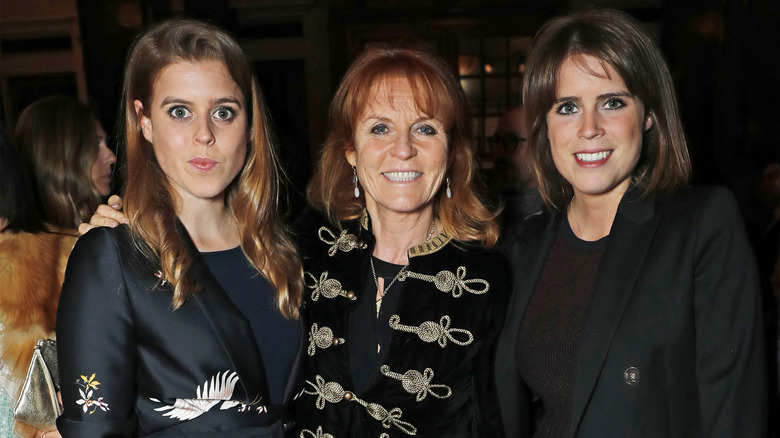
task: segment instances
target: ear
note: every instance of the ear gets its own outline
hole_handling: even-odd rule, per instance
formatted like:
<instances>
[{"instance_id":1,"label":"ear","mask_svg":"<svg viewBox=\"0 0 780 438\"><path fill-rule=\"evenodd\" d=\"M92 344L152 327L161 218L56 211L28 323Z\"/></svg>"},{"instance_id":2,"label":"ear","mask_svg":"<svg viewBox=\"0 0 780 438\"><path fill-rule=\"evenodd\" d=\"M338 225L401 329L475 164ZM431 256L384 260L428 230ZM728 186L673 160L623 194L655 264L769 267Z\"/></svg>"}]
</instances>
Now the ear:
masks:
<instances>
[{"instance_id":1,"label":"ear","mask_svg":"<svg viewBox=\"0 0 780 438\"><path fill-rule=\"evenodd\" d=\"M649 130L653 127L654 123L654 119L652 113L653 112L647 112L645 121L644 126L644 131L648 131Z\"/></svg>"},{"instance_id":2,"label":"ear","mask_svg":"<svg viewBox=\"0 0 780 438\"><path fill-rule=\"evenodd\" d=\"M353 146L352 148L348 147L345 151L345 156L347 160L351 166L356 166L356 152Z\"/></svg>"},{"instance_id":3,"label":"ear","mask_svg":"<svg viewBox=\"0 0 780 438\"><path fill-rule=\"evenodd\" d=\"M133 101L134 105L135 111L138 118L140 127L143 135L146 140L150 143L152 143L152 134L153 132L151 120L144 112L143 105L140 100L137 99Z\"/></svg>"}]
</instances>

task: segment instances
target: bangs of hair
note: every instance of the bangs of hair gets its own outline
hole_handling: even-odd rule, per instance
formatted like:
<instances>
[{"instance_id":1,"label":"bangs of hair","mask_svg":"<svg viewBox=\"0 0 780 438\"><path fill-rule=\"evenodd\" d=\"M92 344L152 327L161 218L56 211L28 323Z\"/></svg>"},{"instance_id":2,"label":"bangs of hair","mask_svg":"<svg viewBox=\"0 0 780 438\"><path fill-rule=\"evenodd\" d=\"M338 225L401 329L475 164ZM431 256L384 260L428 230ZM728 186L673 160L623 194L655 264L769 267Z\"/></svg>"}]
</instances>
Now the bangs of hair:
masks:
<instances>
[{"instance_id":1,"label":"bangs of hair","mask_svg":"<svg viewBox=\"0 0 780 438\"><path fill-rule=\"evenodd\" d=\"M442 121L445 128L449 133L454 121L452 94L446 85L441 81L437 72L428 65L408 56L402 57L387 57L377 58L368 63L359 76L355 77L345 100L344 110L342 116L350 126L350 131L354 130L354 124L371 103L369 100L375 95L375 90L384 86L391 88L399 81L406 84L411 90L414 98L415 108L418 112L430 118L436 118ZM391 98L390 105L394 106Z\"/></svg>"}]
</instances>

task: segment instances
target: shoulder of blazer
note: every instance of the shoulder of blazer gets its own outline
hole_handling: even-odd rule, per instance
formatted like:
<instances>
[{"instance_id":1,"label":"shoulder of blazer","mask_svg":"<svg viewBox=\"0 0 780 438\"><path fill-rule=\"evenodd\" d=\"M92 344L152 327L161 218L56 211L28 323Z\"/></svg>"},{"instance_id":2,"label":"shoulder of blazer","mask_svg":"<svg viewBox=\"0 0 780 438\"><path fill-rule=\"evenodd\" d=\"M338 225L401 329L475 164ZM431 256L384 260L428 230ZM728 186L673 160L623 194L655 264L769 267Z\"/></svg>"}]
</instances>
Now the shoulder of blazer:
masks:
<instances>
[{"instance_id":1,"label":"shoulder of blazer","mask_svg":"<svg viewBox=\"0 0 780 438\"><path fill-rule=\"evenodd\" d=\"M557 212L551 212L546 209L540 213L530 216L505 231L498 245L504 253L509 254L514 246L520 245L524 245L543 234L547 230L554 229L557 219L561 214Z\"/></svg>"}]
</instances>

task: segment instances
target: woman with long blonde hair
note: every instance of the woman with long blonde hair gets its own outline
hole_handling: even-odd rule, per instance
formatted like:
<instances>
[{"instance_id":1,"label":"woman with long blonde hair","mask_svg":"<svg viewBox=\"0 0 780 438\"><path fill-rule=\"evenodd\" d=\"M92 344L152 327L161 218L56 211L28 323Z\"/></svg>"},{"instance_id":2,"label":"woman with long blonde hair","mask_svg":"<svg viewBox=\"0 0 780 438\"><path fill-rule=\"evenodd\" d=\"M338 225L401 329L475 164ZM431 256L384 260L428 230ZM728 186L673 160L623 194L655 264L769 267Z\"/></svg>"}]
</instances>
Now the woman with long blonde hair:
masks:
<instances>
[{"instance_id":1,"label":"woman with long blonde hair","mask_svg":"<svg viewBox=\"0 0 780 438\"><path fill-rule=\"evenodd\" d=\"M302 343L302 328L297 318L302 286L301 264L277 215L278 189L277 161L263 100L247 60L236 41L216 27L198 21L172 20L155 27L138 38L128 58L123 96L127 161L124 202L130 225L92 230L79 240L69 262L58 315L58 341L64 412L57 425L64 436L181 436L279 437L287 427L287 407L299 389L296 370Z\"/></svg>"}]
</instances>

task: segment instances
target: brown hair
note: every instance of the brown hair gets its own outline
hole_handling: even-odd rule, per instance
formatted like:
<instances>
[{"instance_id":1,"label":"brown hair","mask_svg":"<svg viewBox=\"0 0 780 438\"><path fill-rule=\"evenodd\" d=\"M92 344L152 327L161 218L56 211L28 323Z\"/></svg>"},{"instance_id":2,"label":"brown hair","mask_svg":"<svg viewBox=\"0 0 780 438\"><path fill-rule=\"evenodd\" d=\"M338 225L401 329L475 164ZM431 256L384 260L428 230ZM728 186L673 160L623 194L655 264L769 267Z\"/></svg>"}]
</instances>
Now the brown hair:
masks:
<instances>
[{"instance_id":1,"label":"brown hair","mask_svg":"<svg viewBox=\"0 0 780 438\"><path fill-rule=\"evenodd\" d=\"M57 227L74 230L80 222L88 222L94 210L100 202L101 198L91 179L91 169L97 157L99 148L96 128L98 121L96 113L89 107L73 97L59 96L51 96L39 100L28 106L21 114L15 128L14 137L17 146L29 160L44 212L43 216L44 222Z\"/></svg>"},{"instance_id":2,"label":"brown hair","mask_svg":"<svg viewBox=\"0 0 780 438\"><path fill-rule=\"evenodd\" d=\"M497 241L499 229L495 219L497 213L489 211L480 199L476 177L477 165L472 146L472 125L468 100L451 71L442 59L428 50L408 42L367 49L356 58L346 73L330 106L330 132L321 152L321 157L307 191L309 201L312 205L323 209L334 223L344 220L357 218L365 206L364 191L358 199L353 196L352 169L345 157L346 151L354 149L354 135L357 121L370 99L375 85L394 78L405 79L412 90L418 111L430 117L436 117L443 121L447 133L450 162L449 171L452 199L447 198L443 187L439 189L434 201L434 215L438 216L444 230L455 239L463 241L479 241L488 248Z\"/></svg>"},{"instance_id":3,"label":"brown hair","mask_svg":"<svg viewBox=\"0 0 780 438\"><path fill-rule=\"evenodd\" d=\"M644 102L646 113L653 119L653 126L644 133L640 159L633 173L632 183L643 191L643 195L669 194L686 186L690 180L691 166L671 76L664 58L656 44L638 22L622 12L603 9L587 9L581 12L553 19L545 24L536 35L526 66L523 88L523 97L527 124L531 131L528 141L541 194L548 207L561 210L573 196L573 188L558 172L553 161L548 138L547 114L557 98L557 85L560 69L565 60L571 56L587 55L592 56L611 66L620 75L630 92Z\"/></svg>"},{"instance_id":4,"label":"brown hair","mask_svg":"<svg viewBox=\"0 0 780 438\"><path fill-rule=\"evenodd\" d=\"M150 108L155 80L163 68L175 62L219 61L223 63L243 94L248 109L249 141L244 167L236 178L226 189L225 200L236 220L243 251L248 259L276 287L278 307L287 318L297 317L303 285L301 263L287 232L278 217L279 191L279 175L277 155L265 105L247 59L235 40L223 31L209 24L191 20L175 19L163 23L141 35L135 43L128 57L124 87L123 101L125 120L127 160L125 199L125 208L132 232L149 246L160 261L163 275L174 287L173 306L178 308L196 288L190 274L191 259L176 229L175 192L157 161L152 146L141 134L140 116L134 109L134 100L139 100L145 108Z\"/></svg>"}]
</instances>

